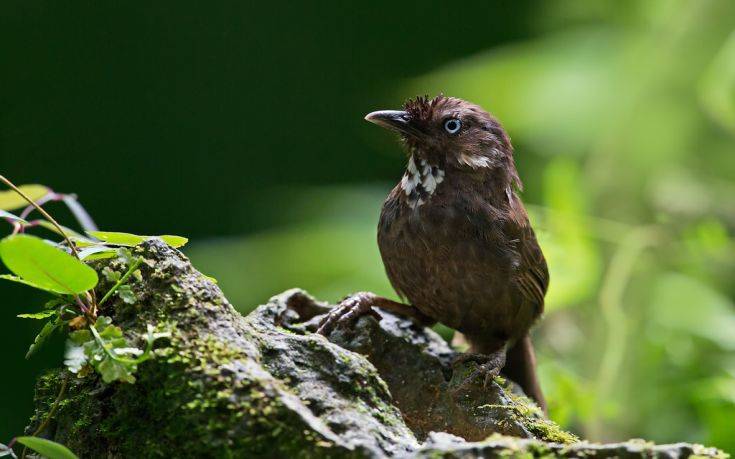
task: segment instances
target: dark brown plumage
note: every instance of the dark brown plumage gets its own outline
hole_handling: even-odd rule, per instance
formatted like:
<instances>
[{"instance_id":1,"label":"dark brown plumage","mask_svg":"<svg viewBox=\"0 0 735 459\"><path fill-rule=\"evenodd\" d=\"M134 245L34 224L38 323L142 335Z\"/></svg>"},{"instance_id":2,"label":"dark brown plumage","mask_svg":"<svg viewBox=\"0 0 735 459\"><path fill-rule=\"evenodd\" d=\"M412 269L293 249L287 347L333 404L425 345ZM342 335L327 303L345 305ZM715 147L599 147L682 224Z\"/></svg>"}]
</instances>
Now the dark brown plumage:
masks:
<instances>
[{"instance_id":1,"label":"dark brown plumage","mask_svg":"<svg viewBox=\"0 0 735 459\"><path fill-rule=\"evenodd\" d=\"M471 346L469 358L484 360L483 370L492 377L505 365L503 373L515 381L544 408L545 403L536 378L533 350L527 333L542 312L549 278L546 263L517 192L522 186L515 165L510 140L498 121L478 106L459 99L439 96L433 99L419 97L406 103L403 111L382 111L369 114L367 120L400 133L409 155L407 170L399 184L392 190L383 206L378 229L378 243L387 274L394 288L410 304L401 304L367 293L353 295L332 311L322 324L319 332L326 333L338 323L349 323L375 306L413 317L424 323L440 322L463 333Z\"/></svg>"}]
</instances>

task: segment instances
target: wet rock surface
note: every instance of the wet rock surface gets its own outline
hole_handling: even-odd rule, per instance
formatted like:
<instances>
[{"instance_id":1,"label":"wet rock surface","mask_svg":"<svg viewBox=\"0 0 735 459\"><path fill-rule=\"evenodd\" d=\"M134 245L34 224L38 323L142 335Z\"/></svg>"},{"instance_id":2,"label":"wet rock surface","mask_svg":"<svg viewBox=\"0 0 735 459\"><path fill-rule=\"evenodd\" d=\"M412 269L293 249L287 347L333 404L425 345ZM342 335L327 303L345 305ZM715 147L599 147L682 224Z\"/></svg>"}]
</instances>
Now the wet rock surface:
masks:
<instances>
[{"instance_id":1,"label":"wet rock surface","mask_svg":"<svg viewBox=\"0 0 735 459\"><path fill-rule=\"evenodd\" d=\"M544 418L535 406L498 379L484 388L480 380L462 384L476 366L472 361L453 367L454 352L438 335L407 320L381 311L382 319L362 317L352 330L336 329L328 338L312 333L320 316L330 308L297 289L284 292L244 317L235 311L215 284L195 270L182 254L157 240L149 240L134 251L145 258L141 278L130 285L139 301L132 305L116 300L106 304L103 313L124 329L128 339L139 343L148 323L167 327L173 336L157 345L156 358L140 365L136 384L105 384L94 374L79 378L60 368L39 378L35 397L36 411L27 430L34 431L47 416L63 385L66 391L42 435L67 445L81 457L446 457L469 458L511 455L558 457L659 457L718 456L719 450L686 444L657 446L640 441L607 445L587 445ZM94 268L122 269L116 260L98 261Z\"/></svg>"}]
</instances>

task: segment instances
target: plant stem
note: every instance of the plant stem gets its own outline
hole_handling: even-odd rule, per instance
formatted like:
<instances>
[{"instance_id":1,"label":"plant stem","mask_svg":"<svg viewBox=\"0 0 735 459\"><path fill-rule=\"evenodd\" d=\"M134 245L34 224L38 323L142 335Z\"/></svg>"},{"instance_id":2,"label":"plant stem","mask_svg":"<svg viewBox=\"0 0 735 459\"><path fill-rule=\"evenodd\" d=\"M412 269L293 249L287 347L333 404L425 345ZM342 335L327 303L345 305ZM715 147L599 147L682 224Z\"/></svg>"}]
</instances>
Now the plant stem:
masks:
<instances>
[{"instance_id":1,"label":"plant stem","mask_svg":"<svg viewBox=\"0 0 735 459\"><path fill-rule=\"evenodd\" d=\"M79 296L75 294L74 297L77 304L85 315L88 314L89 310L85 304L83 302Z\"/></svg>"},{"instance_id":2,"label":"plant stem","mask_svg":"<svg viewBox=\"0 0 735 459\"><path fill-rule=\"evenodd\" d=\"M121 286L140 265L143 261L142 258L137 258L135 262L132 264L128 270L116 283L103 297L99 302L97 306L98 308L102 306L113 293Z\"/></svg>"},{"instance_id":3,"label":"plant stem","mask_svg":"<svg viewBox=\"0 0 735 459\"><path fill-rule=\"evenodd\" d=\"M39 206L43 206L50 201L57 200L57 194L53 191L49 191L49 193L36 201L35 204ZM35 207L32 203L22 211L19 216L25 220Z\"/></svg>"},{"instance_id":4,"label":"plant stem","mask_svg":"<svg viewBox=\"0 0 735 459\"><path fill-rule=\"evenodd\" d=\"M93 336L99 345L102 350L112 359L119 362L128 363L126 364L136 363L133 359L121 358L114 354L105 344L104 340L100 336L98 331L94 325L90 323L89 328Z\"/></svg>"},{"instance_id":5,"label":"plant stem","mask_svg":"<svg viewBox=\"0 0 735 459\"><path fill-rule=\"evenodd\" d=\"M78 259L80 258L75 246L63 230L56 220L34 201L31 199L14 184L4 176L0 175L0 180L5 184L12 189L27 201L53 225L66 240L74 256Z\"/></svg>"},{"instance_id":6,"label":"plant stem","mask_svg":"<svg viewBox=\"0 0 735 459\"><path fill-rule=\"evenodd\" d=\"M93 324L89 324L89 328L95 339L104 352L113 360L129 365L133 364L137 365L149 359L151 354L153 342L149 340L146 346L146 350L138 357L134 359L125 358L117 355L110 349L106 346L104 341L99 334L99 332Z\"/></svg>"}]
</instances>

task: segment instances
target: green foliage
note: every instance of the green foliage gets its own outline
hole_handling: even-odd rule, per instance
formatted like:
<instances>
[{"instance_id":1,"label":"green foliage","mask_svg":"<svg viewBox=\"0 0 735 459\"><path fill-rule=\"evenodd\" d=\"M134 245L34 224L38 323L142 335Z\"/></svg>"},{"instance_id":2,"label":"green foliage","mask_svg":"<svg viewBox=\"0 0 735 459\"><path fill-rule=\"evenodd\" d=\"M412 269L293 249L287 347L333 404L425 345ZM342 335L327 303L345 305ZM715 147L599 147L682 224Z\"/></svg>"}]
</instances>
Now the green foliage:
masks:
<instances>
[{"instance_id":1,"label":"green foliage","mask_svg":"<svg viewBox=\"0 0 735 459\"><path fill-rule=\"evenodd\" d=\"M89 244L94 242L86 238L78 232L65 226L61 225L57 228L57 226L46 220L37 220L37 225L61 236L68 237L80 243L84 242Z\"/></svg>"},{"instance_id":2,"label":"green foliage","mask_svg":"<svg viewBox=\"0 0 735 459\"><path fill-rule=\"evenodd\" d=\"M131 383L135 382L134 374L139 364L151 358L154 341L158 339L171 336L168 332L155 333L153 327L149 325L145 350L130 346L119 327L113 325L110 317L100 316L95 323L88 328L70 333L64 362L72 373L80 373L88 365L95 369L102 377L105 383L119 381Z\"/></svg>"},{"instance_id":3,"label":"green foliage","mask_svg":"<svg viewBox=\"0 0 735 459\"><path fill-rule=\"evenodd\" d=\"M90 245L79 250L79 256L81 260L86 260L90 261L115 257L118 249L102 245Z\"/></svg>"},{"instance_id":4,"label":"green foliage","mask_svg":"<svg viewBox=\"0 0 735 459\"><path fill-rule=\"evenodd\" d=\"M15 438L17 442L24 445L49 459L78 459L78 457L70 450L64 446L53 441L42 438L30 436L22 436Z\"/></svg>"},{"instance_id":5,"label":"green foliage","mask_svg":"<svg viewBox=\"0 0 735 459\"><path fill-rule=\"evenodd\" d=\"M55 318L55 319L48 321L42 328L35 338L33 343L30 345L28 350L25 356L26 359L30 358L45 342L48 338L55 330L61 326L63 322L59 318Z\"/></svg>"},{"instance_id":6,"label":"green foliage","mask_svg":"<svg viewBox=\"0 0 735 459\"><path fill-rule=\"evenodd\" d=\"M534 226L541 229L537 234L550 268L550 276L555 280L550 284L546 299L546 311L570 306L592 294L597 287L601 271L602 257L599 247L589 238L591 222L582 216L587 214L589 206L588 198L582 188L580 167L572 161L565 158L551 164L544 172L543 183L545 198L545 206L541 208L535 206L530 208Z\"/></svg>"},{"instance_id":7,"label":"green foliage","mask_svg":"<svg viewBox=\"0 0 735 459\"><path fill-rule=\"evenodd\" d=\"M38 320L48 318L58 313L54 310L46 310L40 312L34 313L30 313L18 314L17 317L21 318L36 319Z\"/></svg>"},{"instance_id":8,"label":"green foliage","mask_svg":"<svg viewBox=\"0 0 735 459\"><path fill-rule=\"evenodd\" d=\"M517 147L515 156L526 190L522 193L552 272L545 317L534 330L542 381L554 420L592 440L643 436L660 442L685 440L712 444L735 452L735 352L733 345L735 310L735 172L733 165L735 113L735 2L691 2L675 0L663 2L583 2L554 1L546 8L529 10L533 38L516 40L452 62L401 84L377 108L394 108L410 95L443 93L477 102L499 117ZM380 183L369 186L307 188L301 185L292 193L274 193L263 209L277 209L280 225L259 233L195 244L187 253L197 265L216 276L232 303L241 307L265 301L272 293L298 285L334 302L350 291L369 290L393 297L374 239L380 205L393 183ZM374 149L395 157L393 173L398 174L403 160L398 144L381 132L374 134Z\"/></svg>"},{"instance_id":9,"label":"green foliage","mask_svg":"<svg viewBox=\"0 0 735 459\"><path fill-rule=\"evenodd\" d=\"M524 30L518 30L510 42L450 61L440 52L442 66L413 80L396 82L394 93L384 95L381 109L414 95L440 92L467 98L490 109L506 126L516 147L516 158L525 186L524 196L551 267L551 282L546 316L535 330L542 381L555 420L591 439L645 437L661 441L688 440L714 444L735 452L732 422L735 417L735 354L731 347L735 270L735 171L733 167L733 35L735 3L728 1L593 2L553 0L544 8L523 9ZM375 225L380 206L392 183L371 184L367 186L310 188L301 180L294 194L257 191L262 205L219 206L236 222L257 221L269 231L194 244L188 252L196 264L217 277L232 303L242 308L265 301L272 294L298 285L334 302L352 290L372 290L392 297L375 244ZM400 172L402 157L397 144L384 133L360 128L358 119L352 126L370 137L361 161L393 168L385 180ZM635 256L620 276L610 276L614 260L628 259L631 231L653 225L660 231L658 239ZM92 245L79 251L84 260L117 256L114 247ZM339 173L344 164L338 160L308 163L319 169L318 178ZM623 319L617 327L602 312L602 290ZM599 372L603 357L624 351L611 371ZM315 172L305 163L297 171L302 179ZM373 160L378 150L395 162ZM346 138L354 138L357 131L345 129ZM597 387L608 387L606 394L597 395ZM201 221L187 223L204 231ZM614 346L609 347L607 337L614 333ZM360 154L356 144L349 154Z\"/></svg>"},{"instance_id":10,"label":"green foliage","mask_svg":"<svg viewBox=\"0 0 735 459\"><path fill-rule=\"evenodd\" d=\"M97 274L93 269L66 253L36 237L28 235L14 235L4 238L0 243L0 257L7 267L29 285L52 292L67 294L79 294L95 287L98 281Z\"/></svg>"},{"instance_id":11,"label":"green foliage","mask_svg":"<svg viewBox=\"0 0 735 459\"><path fill-rule=\"evenodd\" d=\"M30 204L26 200L13 190L8 190L4 191L0 191L0 209L6 211L14 210L20 208L25 207ZM28 185L22 185L18 187L22 192L32 200L36 201L48 194L50 190L46 186L30 184Z\"/></svg>"},{"instance_id":12,"label":"green foliage","mask_svg":"<svg viewBox=\"0 0 735 459\"><path fill-rule=\"evenodd\" d=\"M185 245L188 241L186 237L168 235L154 236L143 236L126 233L118 232L88 231L87 234L108 244L126 246L134 246L140 244L146 240L154 237L162 240L172 247L177 248Z\"/></svg>"},{"instance_id":13,"label":"green foliage","mask_svg":"<svg viewBox=\"0 0 735 459\"><path fill-rule=\"evenodd\" d=\"M0 275L0 279L7 280L13 282L19 283L25 285L42 290L47 290L46 288L34 283L14 275L5 274Z\"/></svg>"},{"instance_id":14,"label":"green foliage","mask_svg":"<svg viewBox=\"0 0 735 459\"><path fill-rule=\"evenodd\" d=\"M733 32L722 46L704 74L700 83L699 92L703 106L718 123L735 133L735 32Z\"/></svg>"},{"instance_id":15,"label":"green foliage","mask_svg":"<svg viewBox=\"0 0 735 459\"><path fill-rule=\"evenodd\" d=\"M553 419L593 440L639 436L661 441L691 440L735 450L731 419L735 418L735 357L734 338L735 214L733 152L735 125L735 5L731 2L684 2L628 3L623 14L617 2L557 2L544 12L554 11L534 38L505 45L437 69L400 87L400 95L444 92L480 103L500 118L516 144L515 157L527 188L524 196L549 264L551 278L546 317L536 330L542 376Z\"/></svg>"},{"instance_id":16,"label":"green foliage","mask_svg":"<svg viewBox=\"0 0 735 459\"><path fill-rule=\"evenodd\" d=\"M117 289L117 293L120 299L124 302L128 304L134 304L137 302L137 298L129 285L123 284Z\"/></svg>"},{"instance_id":17,"label":"green foliage","mask_svg":"<svg viewBox=\"0 0 735 459\"><path fill-rule=\"evenodd\" d=\"M0 181L13 190L0 193L0 217L12 224L13 234L0 240L0 259L14 274L1 274L0 279L27 285L50 293L53 297L41 312L18 314L19 318L39 320L48 319L29 348L25 358L32 356L56 329L75 329L69 334L65 363L70 371L82 377L93 370L100 374L105 384L117 381L133 383L138 365L151 358L155 340L170 336L168 332L156 332L153 326L149 324L144 351L128 343L120 327L112 325L110 318L98 314L99 309L115 292L124 303L135 304L138 300L131 286L126 283L131 276L138 280L143 278L138 268L144 261L121 246L136 245L150 237L129 234L90 231L91 239L56 222L40 205L50 201L63 201L84 229L94 227L92 220L73 195L56 193L45 187L34 185L17 187L6 178L0 175ZM82 261L116 257L129 268L123 275L108 268L103 271L105 280L115 283L98 302L94 290L99 281L97 272ZM63 446L44 439L32 436L17 438L18 442L51 459L77 457ZM64 238L66 246L25 234L25 230L34 227L45 228ZM25 206L24 216L34 209L46 218L30 221L16 216L6 211ZM161 236L163 240L173 246L183 246L188 239L177 236ZM11 448L0 444L0 456L7 455L15 456Z\"/></svg>"},{"instance_id":18,"label":"green foliage","mask_svg":"<svg viewBox=\"0 0 735 459\"><path fill-rule=\"evenodd\" d=\"M113 270L108 266L107 266L102 270L102 274L106 279L107 280L111 282L115 282L115 283L120 281L122 275L120 272Z\"/></svg>"}]
</instances>

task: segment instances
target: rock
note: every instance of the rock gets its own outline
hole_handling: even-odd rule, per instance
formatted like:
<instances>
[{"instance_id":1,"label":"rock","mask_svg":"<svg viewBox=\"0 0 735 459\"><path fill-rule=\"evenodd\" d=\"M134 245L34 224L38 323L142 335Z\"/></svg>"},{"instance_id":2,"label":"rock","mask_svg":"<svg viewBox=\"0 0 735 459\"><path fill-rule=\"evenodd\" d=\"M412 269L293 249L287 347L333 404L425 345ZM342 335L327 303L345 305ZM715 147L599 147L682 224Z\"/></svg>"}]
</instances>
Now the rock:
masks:
<instances>
[{"instance_id":1,"label":"rock","mask_svg":"<svg viewBox=\"0 0 735 459\"><path fill-rule=\"evenodd\" d=\"M593 454L597 457L686 457L692 455L717 457L719 450L684 444L657 446L639 441L610 445L590 445L545 419L534 405L499 378L484 389L480 381L461 384L476 366L471 362L452 368L453 351L437 334L384 311L380 322L371 317L361 318L353 331L336 329L328 339L312 332L318 319L329 307L297 289L276 296L244 318L231 306L215 284L195 270L181 253L157 240L149 240L134 249L145 261L141 277L130 285L138 300L133 306L116 299L107 303L101 313L110 316L132 342L141 343L148 323L171 330L172 337L158 343L154 359L139 365L136 384L105 384L94 373L80 378L60 368L38 379L35 401L36 411L26 431L33 432L48 415L63 385L65 392L41 435L66 445L81 457L457 457L483 457L521 454L574 457ZM95 261L94 269L122 270L121 260ZM98 294L103 294L110 285L101 285Z\"/></svg>"}]
</instances>

